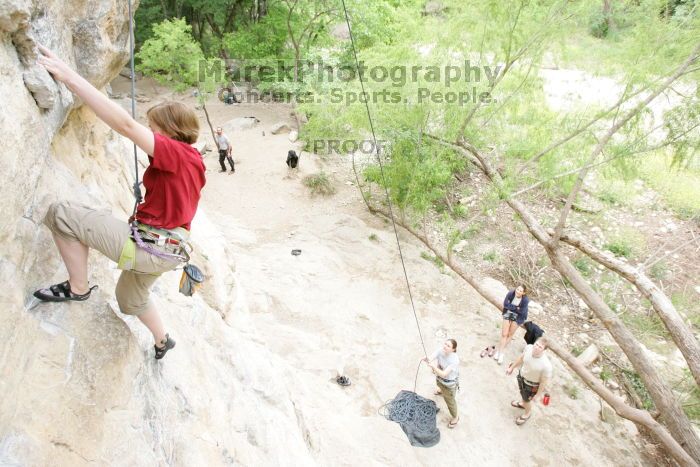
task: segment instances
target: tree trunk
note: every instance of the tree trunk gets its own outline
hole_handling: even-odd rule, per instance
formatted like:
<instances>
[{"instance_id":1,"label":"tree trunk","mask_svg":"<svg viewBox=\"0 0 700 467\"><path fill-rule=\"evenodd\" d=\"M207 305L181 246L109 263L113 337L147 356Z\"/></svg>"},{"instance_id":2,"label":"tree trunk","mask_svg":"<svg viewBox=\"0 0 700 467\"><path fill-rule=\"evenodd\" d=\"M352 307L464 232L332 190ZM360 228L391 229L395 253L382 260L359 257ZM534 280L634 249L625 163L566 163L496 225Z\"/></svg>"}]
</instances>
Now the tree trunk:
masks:
<instances>
[{"instance_id":1,"label":"tree trunk","mask_svg":"<svg viewBox=\"0 0 700 467\"><path fill-rule=\"evenodd\" d=\"M206 120L210 129L212 137L214 141L218 152L219 148L220 150L218 141L215 135L215 132L208 113L206 106L206 94L200 91L199 94L200 98L199 100L202 106L203 112L204 110Z\"/></svg>"},{"instance_id":2,"label":"tree trunk","mask_svg":"<svg viewBox=\"0 0 700 467\"><path fill-rule=\"evenodd\" d=\"M616 25L613 18L612 13L612 0L603 0L603 15L605 19L606 23L607 29L606 35L616 31Z\"/></svg>"},{"instance_id":3,"label":"tree trunk","mask_svg":"<svg viewBox=\"0 0 700 467\"><path fill-rule=\"evenodd\" d=\"M643 271L627 263L616 258L611 254L602 252L586 241L569 233L561 236L562 241L578 249L595 261L624 278L635 286L650 302L670 333L673 340L683 355L696 382L700 387L700 347L696 338L677 311L672 303L668 298L651 280Z\"/></svg>"},{"instance_id":4,"label":"tree trunk","mask_svg":"<svg viewBox=\"0 0 700 467\"><path fill-rule=\"evenodd\" d=\"M678 464L682 466L694 466L698 465L662 425L657 422L647 411L633 408L624 403L623 399L614 394L594 375L587 370L574 356L564 349L555 341L548 339L548 347L553 352L569 366L584 382L589 387L612 407L619 416L632 421L645 427L659 440Z\"/></svg>"}]
</instances>

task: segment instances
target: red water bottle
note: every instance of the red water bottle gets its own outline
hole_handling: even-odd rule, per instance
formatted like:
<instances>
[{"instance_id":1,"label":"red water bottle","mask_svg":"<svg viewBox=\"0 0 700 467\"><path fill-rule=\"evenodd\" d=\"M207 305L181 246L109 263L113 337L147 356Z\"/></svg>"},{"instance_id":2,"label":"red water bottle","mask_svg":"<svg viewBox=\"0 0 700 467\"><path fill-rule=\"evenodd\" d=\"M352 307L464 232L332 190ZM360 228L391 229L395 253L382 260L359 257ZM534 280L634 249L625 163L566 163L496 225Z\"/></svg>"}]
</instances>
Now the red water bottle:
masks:
<instances>
[{"instance_id":1,"label":"red water bottle","mask_svg":"<svg viewBox=\"0 0 700 467\"><path fill-rule=\"evenodd\" d=\"M544 398L543 396L542 402L544 406L548 406L550 401L550 397L549 393L545 393Z\"/></svg>"}]
</instances>

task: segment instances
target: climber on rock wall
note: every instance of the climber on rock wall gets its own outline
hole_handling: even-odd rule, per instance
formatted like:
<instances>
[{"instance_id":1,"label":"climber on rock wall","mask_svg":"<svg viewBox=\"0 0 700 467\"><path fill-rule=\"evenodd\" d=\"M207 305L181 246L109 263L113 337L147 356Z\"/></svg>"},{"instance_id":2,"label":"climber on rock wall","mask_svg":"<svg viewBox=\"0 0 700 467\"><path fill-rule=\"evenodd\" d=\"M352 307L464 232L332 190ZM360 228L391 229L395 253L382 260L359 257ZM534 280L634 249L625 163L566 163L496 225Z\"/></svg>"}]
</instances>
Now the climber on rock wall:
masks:
<instances>
[{"instance_id":1,"label":"climber on rock wall","mask_svg":"<svg viewBox=\"0 0 700 467\"><path fill-rule=\"evenodd\" d=\"M138 205L130 222L112 217L110 213L65 201L52 204L44 218L68 271L67 281L34 291L34 296L41 300L54 302L87 300L95 286L89 287L87 261L90 248L96 249L115 262L122 271L116 287L116 296L120 309L123 313L137 316L153 335L155 342L155 358L160 359L175 346L175 341L166 332L158 311L149 297L151 287L161 273L174 269L187 256L184 252L188 246L189 230L199 202L201 190L205 183L205 167L197 150L190 145L198 139L199 123L193 110L178 102L165 102L150 108L147 113L148 127L139 123L117 104L111 101L47 48L39 46L38 62L58 81L63 83L115 131L131 140L148 155L149 165L143 176L143 184L146 189L145 201Z\"/></svg>"}]
</instances>

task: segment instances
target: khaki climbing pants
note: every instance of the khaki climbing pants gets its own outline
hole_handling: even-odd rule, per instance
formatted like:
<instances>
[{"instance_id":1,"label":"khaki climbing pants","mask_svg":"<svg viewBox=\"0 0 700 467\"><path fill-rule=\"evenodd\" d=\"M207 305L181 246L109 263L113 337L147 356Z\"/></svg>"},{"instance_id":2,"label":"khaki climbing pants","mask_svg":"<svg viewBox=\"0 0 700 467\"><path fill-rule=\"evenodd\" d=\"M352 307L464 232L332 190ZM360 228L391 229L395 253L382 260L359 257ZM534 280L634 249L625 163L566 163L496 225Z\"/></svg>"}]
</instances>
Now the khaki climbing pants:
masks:
<instances>
[{"instance_id":1,"label":"khaki climbing pants","mask_svg":"<svg viewBox=\"0 0 700 467\"><path fill-rule=\"evenodd\" d=\"M128 242L133 242L130 236L130 227L128 223L113 217L109 211L98 211L80 204L68 202L58 202L50 206L43 221L52 233L70 241L77 241L100 252L113 261L118 263ZM154 256L136 247L133 262L121 274L116 286L116 298L121 311L130 315L140 315L147 311L150 304L150 288L160 275L175 268L180 262Z\"/></svg>"},{"instance_id":2,"label":"khaki climbing pants","mask_svg":"<svg viewBox=\"0 0 700 467\"><path fill-rule=\"evenodd\" d=\"M458 409L456 399L457 386L452 387L448 387L442 383L439 379L436 379L437 386L441 392L450 413L453 418L454 419L458 417Z\"/></svg>"}]
</instances>

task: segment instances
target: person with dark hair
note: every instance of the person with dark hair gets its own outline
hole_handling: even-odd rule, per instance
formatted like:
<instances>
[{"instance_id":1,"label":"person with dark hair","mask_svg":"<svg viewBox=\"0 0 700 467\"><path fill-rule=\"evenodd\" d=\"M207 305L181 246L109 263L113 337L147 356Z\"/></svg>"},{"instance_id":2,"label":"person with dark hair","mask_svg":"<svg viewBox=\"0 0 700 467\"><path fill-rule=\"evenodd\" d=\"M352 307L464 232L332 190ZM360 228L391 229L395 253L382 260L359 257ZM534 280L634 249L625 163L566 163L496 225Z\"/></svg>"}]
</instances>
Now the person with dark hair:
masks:
<instances>
[{"instance_id":1,"label":"person with dark hair","mask_svg":"<svg viewBox=\"0 0 700 467\"><path fill-rule=\"evenodd\" d=\"M525 331L524 339L527 345L531 345L535 343L536 340L543 336L544 332L539 326L531 321L526 321L522 326Z\"/></svg>"},{"instance_id":2,"label":"person with dark hair","mask_svg":"<svg viewBox=\"0 0 700 467\"><path fill-rule=\"evenodd\" d=\"M289 150L288 153L286 161L286 165L287 165L289 169L293 169L297 168L299 160L299 156L297 155L296 151L292 150Z\"/></svg>"},{"instance_id":3,"label":"person with dark hair","mask_svg":"<svg viewBox=\"0 0 700 467\"><path fill-rule=\"evenodd\" d=\"M43 221L50 230L68 273L67 281L34 291L34 296L44 302L86 301L96 286L90 287L88 281L88 255L91 248L97 250L115 262L122 271L116 286L116 300L123 313L137 316L153 335L155 342L155 358L160 359L175 346L175 341L166 332L158 311L150 299L150 288L162 273L176 268L188 255L190 225L197 209L202 187L205 183L205 168L200 154L191 144L197 141L199 130L198 118L192 109L179 102L164 102L149 109L147 113L148 127L135 120L120 106L109 99L48 49L40 46L38 62L58 81L63 83L85 103L103 121L118 133L128 138L148 155L149 165L143 176L143 184L146 189L145 199L136 209L132 222L112 217L109 212L95 210L91 207L69 202L54 202L49 208Z\"/></svg>"},{"instance_id":4,"label":"person with dark hair","mask_svg":"<svg viewBox=\"0 0 700 467\"><path fill-rule=\"evenodd\" d=\"M459 388L459 359L456 353L457 349L457 342L453 339L448 339L443 343L443 347L435 352L430 359L425 358L423 359L428 365L436 376L436 381L437 389L434 394L443 396L449 411L452 418L448 424L448 428L453 428L459 423L459 415L456 400L456 394Z\"/></svg>"},{"instance_id":5,"label":"person with dark hair","mask_svg":"<svg viewBox=\"0 0 700 467\"><path fill-rule=\"evenodd\" d=\"M527 319L529 298L526 296L527 290L526 285L519 285L513 290L509 291L505 298L503 307L501 336L499 344L494 355L499 365L503 363L505 350L518 326L522 325Z\"/></svg>"},{"instance_id":6,"label":"person with dark hair","mask_svg":"<svg viewBox=\"0 0 700 467\"><path fill-rule=\"evenodd\" d=\"M527 345L521 356L514 362L509 365L506 371L506 375L511 375L514 370L520 368L517 377L520 394L522 401L513 400L510 406L521 409L524 409L524 413L516 418L515 423L521 425L527 422L531 416L532 402L542 398L537 394L542 394L546 393L545 388L551 379L553 370L552 365L548 358L544 353L549 343L545 336L538 338L534 345Z\"/></svg>"}]
</instances>

